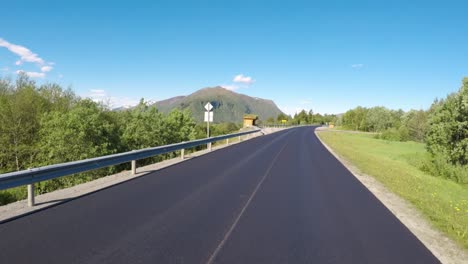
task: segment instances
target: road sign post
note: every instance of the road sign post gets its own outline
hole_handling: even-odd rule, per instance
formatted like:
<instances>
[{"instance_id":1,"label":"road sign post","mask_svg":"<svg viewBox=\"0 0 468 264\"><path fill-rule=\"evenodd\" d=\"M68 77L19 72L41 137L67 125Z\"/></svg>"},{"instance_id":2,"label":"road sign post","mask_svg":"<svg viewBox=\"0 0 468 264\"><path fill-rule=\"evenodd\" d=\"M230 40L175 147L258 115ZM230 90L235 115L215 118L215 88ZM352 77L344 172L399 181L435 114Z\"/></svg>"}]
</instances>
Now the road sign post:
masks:
<instances>
[{"instance_id":1,"label":"road sign post","mask_svg":"<svg viewBox=\"0 0 468 264\"><path fill-rule=\"evenodd\" d=\"M210 122L213 122L213 112L210 111L214 108L213 107L209 101L205 106L206 112L205 111L204 121L207 122L207 138L211 137L210 136L210 131L209 126ZM210 144L209 142L207 147L210 152L211 150L211 142Z\"/></svg>"}]
</instances>

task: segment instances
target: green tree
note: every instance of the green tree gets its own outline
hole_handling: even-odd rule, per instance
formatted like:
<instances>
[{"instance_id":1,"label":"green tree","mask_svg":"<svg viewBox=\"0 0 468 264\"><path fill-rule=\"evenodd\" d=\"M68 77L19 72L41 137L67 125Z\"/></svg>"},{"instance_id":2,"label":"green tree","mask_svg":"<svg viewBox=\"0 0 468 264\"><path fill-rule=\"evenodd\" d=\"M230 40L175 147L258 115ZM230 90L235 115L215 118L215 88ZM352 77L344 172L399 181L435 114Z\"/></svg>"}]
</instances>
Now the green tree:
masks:
<instances>
[{"instance_id":1,"label":"green tree","mask_svg":"<svg viewBox=\"0 0 468 264\"><path fill-rule=\"evenodd\" d=\"M269 117L266 121L266 124L271 125L275 123L275 119L273 117Z\"/></svg>"},{"instance_id":2,"label":"green tree","mask_svg":"<svg viewBox=\"0 0 468 264\"><path fill-rule=\"evenodd\" d=\"M35 162L37 151L38 134L40 126L39 121L43 112L47 111L48 107L48 102L38 94L36 87L34 82L24 75L19 75L15 85L7 81L3 81L1 85L0 106L0 144L2 147L0 151L0 163L5 165L0 169L4 172L14 170L20 170L32 166Z\"/></svg>"},{"instance_id":3,"label":"green tree","mask_svg":"<svg viewBox=\"0 0 468 264\"><path fill-rule=\"evenodd\" d=\"M285 115L287 114L281 113L277 116L276 121L279 123L283 122L281 121L284 120L288 120L290 119L289 116Z\"/></svg>"},{"instance_id":4,"label":"green tree","mask_svg":"<svg viewBox=\"0 0 468 264\"><path fill-rule=\"evenodd\" d=\"M323 115L317 114L316 117L314 117L315 120L319 120L317 121L322 124L327 123L335 123L337 119L336 115L332 114L327 114Z\"/></svg>"},{"instance_id":5,"label":"green tree","mask_svg":"<svg viewBox=\"0 0 468 264\"><path fill-rule=\"evenodd\" d=\"M394 117L391 112L391 111L384 107L373 107L369 109L368 110L366 115L365 124L365 131L379 132L383 131L389 128L393 127L394 122Z\"/></svg>"},{"instance_id":6,"label":"green tree","mask_svg":"<svg viewBox=\"0 0 468 264\"><path fill-rule=\"evenodd\" d=\"M122 140L127 150L135 150L163 145L167 142L167 133L171 133L174 131L164 131L165 127L165 122L164 117L154 106L148 107L142 98L139 104L133 109L124 113L123 122L125 126L123 130Z\"/></svg>"},{"instance_id":7,"label":"green tree","mask_svg":"<svg viewBox=\"0 0 468 264\"><path fill-rule=\"evenodd\" d=\"M170 112L166 118L165 123L164 131L166 132L166 139L164 140L166 144L178 143L180 142L193 140L196 136L195 131L195 122L192 117L191 113L187 110L183 111L177 110L179 109L175 109Z\"/></svg>"},{"instance_id":8,"label":"green tree","mask_svg":"<svg viewBox=\"0 0 468 264\"><path fill-rule=\"evenodd\" d=\"M78 101L68 112L54 111L45 114L41 120L39 165L41 166L59 163L74 161L107 155L114 154L121 151L119 132L114 116L102 106L88 99ZM78 175L67 177L63 177L39 183L38 188L38 193L43 193L83 182L115 172L115 166L84 173Z\"/></svg>"},{"instance_id":9,"label":"green tree","mask_svg":"<svg viewBox=\"0 0 468 264\"><path fill-rule=\"evenodd\" d=\"M67 112L55 111L45 114L41 122L42 127L40 133L41 138L40 145L42 152L41 159L43 165L79 160L106 155L117 153L120 149L120 141L118 128L109 112L96 103L88 99L78 101L77 105Z\"/></svg>"},{"instance_id":10,"label":"green tree","mask_svg":"<svg viewBox=\"0 0 468 264\"><path fill-rule=\"evenodd\" d=\"M65 112L71 109L71 108L79 99L71 89L71 88L66 89L65 91L62 87L57 84L46 84L39 87L38 91L39 95L47 101L50 105L48 111L56 111Z\"/></svg>"},{"instance_id":11,"label":"green tree","mask_svg":"<svg viewBox=\"0 0 468 264\"><path fill-rule=\"evenodd\" d=\"M421 110L411 110L404 114L402 118L402 126L408 129L409 138L414 141L423 142L427 130L428 124L427 116L428 112Z\"/></svg>"},{"instance_id":12,"label":"green tree","mask_svg":"<svg viewBox=\"0 0 468 264\"><path fill-rule=\"evenodd\" d=\"M468 78L464 78L462 86L458 92L450 95L444 100L433 105L429 119L429 127L426 139L428 151L434 156L438 156L451 163L464 166L468 164Z\"/></svg>"},{"instance_id":13,"label":"green tree","mask_svg":"<svg viewBox=\"0 0 468 264\"><path fill-rule=\"evenodd\" d=\"M348 110L342 117L342 125L347 128L355 130L365 131L367 130L366 123L366 117L368 110L369 109L359 106L351 110Z\"/></svg>"},{"instance_id":14,"label":"green tree","mask_svg":"<svg viewBox=\"0 0 468 264\"><path fill-rule=\"evenodd\" d=\"M304 110L302 110L302 111L295 115L294 120L296 124L300 124L302 125L309 124L309 117L308 113Z\"/></svg>"}]
</instances>

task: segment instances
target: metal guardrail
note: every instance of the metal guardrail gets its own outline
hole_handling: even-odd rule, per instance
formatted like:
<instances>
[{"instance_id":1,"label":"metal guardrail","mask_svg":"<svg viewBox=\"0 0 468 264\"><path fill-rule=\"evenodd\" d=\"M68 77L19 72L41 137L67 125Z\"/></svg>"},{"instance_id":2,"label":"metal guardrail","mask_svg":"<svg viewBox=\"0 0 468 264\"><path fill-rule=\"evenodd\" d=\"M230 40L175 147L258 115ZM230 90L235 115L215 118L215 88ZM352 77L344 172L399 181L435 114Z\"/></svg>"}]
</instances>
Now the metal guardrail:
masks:
<instances>
[{"instance_id":1,"label":"metal guardrail","mask_svg":"<svg viewBox=\"0 0 468 264\"><path fill-rule=\"evenodd\" d=\"M179 143L138 150L116 154L76 161L46 166L8 173L4 174L0 174L0 190L26 185L28 185L28 202L30 206L34 206L34 188L33 184L39 182L73 174L120 164L128 162L132 162L132 174L136 174L136 160L147 158L158 155L181 150L181 157L183 158L185 149L195 147L201 145L208 144L208 149L211 150L211 143L218 141L235 137L239 137L250 134L262 131L258 129L249 131L225 135L214 137Z\"/></svg>"},{"instance_id":2,"label":"metal guardrail","mask_svg":"<svg viewBox=\"0 0 468 264\"><path fill-rule=\"evenodd\" d=\"M264 128L286 128L298 126L299 125L294 125L278 124L270 124L266 125L258 125L258 127L263 129Z\"/></svg>"},{"instance_id":3,"label":"metal guardrail","mask_svg":"<svg viewBox=\"0 0 468 264\"><path fill-rule=\"evenodd\" d=\"M311 126L320 126L320 124L264 124L256 126L263 129L264 128L290 128L294 127Z\"/></svg>"}]
</instances>

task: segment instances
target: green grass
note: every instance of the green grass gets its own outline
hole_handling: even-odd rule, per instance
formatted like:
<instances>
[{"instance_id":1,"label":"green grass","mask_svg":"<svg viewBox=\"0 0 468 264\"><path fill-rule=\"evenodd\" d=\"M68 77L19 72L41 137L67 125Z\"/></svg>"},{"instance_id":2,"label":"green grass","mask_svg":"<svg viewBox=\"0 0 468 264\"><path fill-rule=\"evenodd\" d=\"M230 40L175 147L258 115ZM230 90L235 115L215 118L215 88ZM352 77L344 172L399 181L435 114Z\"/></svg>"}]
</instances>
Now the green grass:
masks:
<instances>
[{"instance_id":1,"label":"green grass","mask_svg":"<svg viewBox=\"0 0 468 264\"><path fill-rule=\"evenodd\" d=\"M468 187L449 180L427 174L419 169L428 156L423 144L414 142L397 142L375 139L372 135L335 132L318 132L319 137L342 157L351 162L362 172L372 176L382 183L391 191L410 202L422 212L431 222L437 228L459 243L463 248L468 249Z\"/></svg>"}]
</instances>

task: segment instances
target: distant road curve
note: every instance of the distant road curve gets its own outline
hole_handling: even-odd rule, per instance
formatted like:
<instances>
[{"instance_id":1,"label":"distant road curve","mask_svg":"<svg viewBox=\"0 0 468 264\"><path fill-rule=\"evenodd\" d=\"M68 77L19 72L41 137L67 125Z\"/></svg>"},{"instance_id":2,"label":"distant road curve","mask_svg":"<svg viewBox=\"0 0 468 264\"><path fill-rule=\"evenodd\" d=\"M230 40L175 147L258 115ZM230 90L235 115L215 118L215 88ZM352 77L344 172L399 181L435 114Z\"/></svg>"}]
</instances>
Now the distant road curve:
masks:
<instances>
[{"instance_id":1,"label":"distant road curve","mask_svg":"<svg viewBox=\"0 0 468 264\"><path fill-rule=\"evenodd\" d=\"M403 225L323 147L313 132L314 127L301 127L259 137L149 174L115 186L0 225L0 263L181 263L373 263L423 263L440 263L409 230Z\"/></svg>"}]
</instances>

